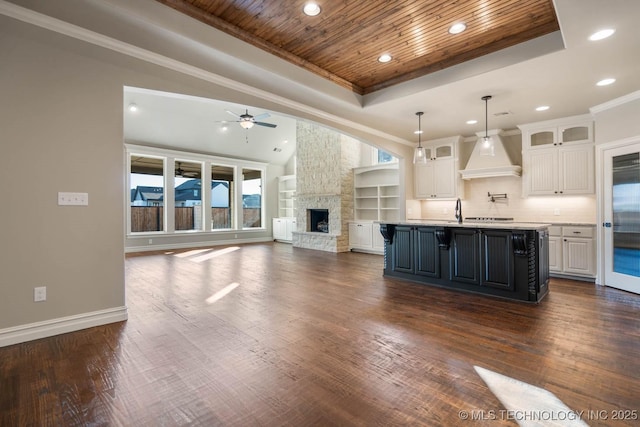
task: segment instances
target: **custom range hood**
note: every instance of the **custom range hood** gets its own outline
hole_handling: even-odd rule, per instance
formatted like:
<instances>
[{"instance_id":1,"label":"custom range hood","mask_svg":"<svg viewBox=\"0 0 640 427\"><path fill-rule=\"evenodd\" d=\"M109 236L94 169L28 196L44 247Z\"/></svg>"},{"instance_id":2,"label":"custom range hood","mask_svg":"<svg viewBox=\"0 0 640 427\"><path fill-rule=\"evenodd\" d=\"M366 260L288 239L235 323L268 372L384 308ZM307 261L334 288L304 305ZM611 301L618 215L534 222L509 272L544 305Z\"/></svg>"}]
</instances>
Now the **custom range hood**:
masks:
<instances>
[{"instance_id":1,"label":"custom range hood","mask_svg":"<svg viewBox=\"0 0 640 427\"><path fill-rule=\"evenodd\" d=\"M505 148L502 136L503 131L499 129L483 132L477 132L478 139L464 171L460 171L462 178L466 180L477 178L483 178L513 176L518 177L521 173L521 167L514 164ZM492 148L488 149L485 143L485 136L488 135L491 139Z\"/></svg>"}]
</instances>

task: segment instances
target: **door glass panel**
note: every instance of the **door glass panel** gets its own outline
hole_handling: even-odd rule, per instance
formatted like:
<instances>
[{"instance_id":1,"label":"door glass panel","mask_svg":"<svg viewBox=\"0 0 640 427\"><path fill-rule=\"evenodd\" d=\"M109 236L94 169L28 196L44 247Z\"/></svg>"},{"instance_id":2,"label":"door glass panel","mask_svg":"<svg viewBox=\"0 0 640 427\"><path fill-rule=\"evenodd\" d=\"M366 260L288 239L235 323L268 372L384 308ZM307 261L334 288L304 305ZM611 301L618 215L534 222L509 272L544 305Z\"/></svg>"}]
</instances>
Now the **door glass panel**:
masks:
<instances>
[{"instance_id":1,"label":"door glass panel","mask_svg":"<svg viewBox=\"0 0 640 427\"><path fill-rule=\"evenodd\" d=\"M543 131L532 134L530 138L530 142L531 146L553 145L554 133L551 131Z\"/></svg>"},{"instance_id":2,"label":"door glass panel","mask_svg":"<svg viewBox=\"0 0 640 427\"><path fill-rule=\"evenodd\" d=\"M613 157L613 187L612 192L613 204L613 271L624 274L640 277L640 152Z\"/></svg>"},{"instance_id":3,"label":"door glass panel","mask_svg":"<svg viewBox=\"0 0 640 427\"><path fill-rule=\"evenodd\" d=\"M175 161L174 191L175 231L188 230L202 230L202 225L203 214L202 205L202 193L201 182L202 164L200 163L181 161Z\"/></svg>"},{"instance_id":4,"label":"door glass panel","mask_svg":"<svg viewBox=\"0 0 640 427\"><path fill-rule=\"evenodd\" d=\"M575 127L564 129L562 132L562 141L565 142L579 141L588 139L588 126L581 126L579 127Z\"/></svg>"},{"instance_id":5,"label":"door glass panel","mask_svg":"<svg viewBox=\"0 0 640 427\"><path fill-rule=\"evenodd\" d=\"M130 186L130 207L131 215L130 219L131 233L140 232L163 231L164 227L164 159L141 156L135 155L131 155Z\"/></svg>"}]
</instances>

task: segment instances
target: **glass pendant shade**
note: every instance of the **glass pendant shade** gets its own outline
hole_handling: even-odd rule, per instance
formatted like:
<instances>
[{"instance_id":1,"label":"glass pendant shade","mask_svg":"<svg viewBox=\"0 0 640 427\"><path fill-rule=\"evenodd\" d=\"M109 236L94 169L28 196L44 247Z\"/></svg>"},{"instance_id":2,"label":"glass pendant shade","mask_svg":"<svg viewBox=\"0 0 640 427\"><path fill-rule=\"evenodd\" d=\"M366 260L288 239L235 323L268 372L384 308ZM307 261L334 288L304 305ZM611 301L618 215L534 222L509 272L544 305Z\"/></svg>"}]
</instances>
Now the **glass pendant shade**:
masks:
<instances>
[{"instance_id":1,"label":"glass pendant shade","mask_svg":"<svg viewBox=\"0 0 640 427\"><path fill-rule=\"evenodd\" d=\"M419 119L419 128L417 132L418 136L418 145L414 151L413 164L426 164L427 162L426 150L421 144L421 136L422 132L421 127L421 116L425 113L421 112L416 113Z\"/></svg>"},{"instance_id":2,"label":"glass pendant shade","mask_svg":"<svg viewBox=\"0 0 640 427\"><path fill-rule=\"evenodd\" d=\"M416 164L426 164L427 162L426 152L424 148L425 147L419 146L415 148L414 152L413 163Z\"/></svg>"},{"instance_id":3,"label":"glass pendant shade","mask_svg":"<svg viewBox=\"0 0 640 427\"><path fill-rule=\"evenodd\" d=\"M492 96L488 95L480 98L485 101L485 136L483 137L480 149L480 155L485 156L495 156L495 147L493 139L488 135L488 100L492 98Z\"/></svg>"},{"instance_id":4,"label":"glass pendant shade","mask_svg":"<svg viewBox=\"0 0 640 427\"><path fill-rule=\"evenodd\" d=\"M482 141L480 149L480 155L487 156L495 156L495 146L493 140L490 136L486 136L482 138Z\"/></svg>"}]
</instances>

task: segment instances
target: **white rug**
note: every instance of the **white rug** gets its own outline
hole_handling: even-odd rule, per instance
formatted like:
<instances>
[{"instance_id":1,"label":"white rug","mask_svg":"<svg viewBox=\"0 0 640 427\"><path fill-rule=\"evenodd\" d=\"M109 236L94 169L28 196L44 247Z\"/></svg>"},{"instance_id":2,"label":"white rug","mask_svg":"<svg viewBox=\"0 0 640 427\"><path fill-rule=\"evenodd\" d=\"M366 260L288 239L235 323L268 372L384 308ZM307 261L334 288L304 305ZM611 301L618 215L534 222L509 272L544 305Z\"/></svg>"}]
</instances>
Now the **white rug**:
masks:
<instances>
[{"instance_id":1,"label":"white rug","mask_svg":"<svg viewBox=\"0 0 640 427\"><path fill-rule=\"evenodd\" d=\"M581 412L572 410L552 393L546 390L474 365L475 370L506 409L494 411L491 415L498 419L508 419L517 422L520 427L576 426L584 427L588 425L581 418Z\"/></svg>"}]
</instances>

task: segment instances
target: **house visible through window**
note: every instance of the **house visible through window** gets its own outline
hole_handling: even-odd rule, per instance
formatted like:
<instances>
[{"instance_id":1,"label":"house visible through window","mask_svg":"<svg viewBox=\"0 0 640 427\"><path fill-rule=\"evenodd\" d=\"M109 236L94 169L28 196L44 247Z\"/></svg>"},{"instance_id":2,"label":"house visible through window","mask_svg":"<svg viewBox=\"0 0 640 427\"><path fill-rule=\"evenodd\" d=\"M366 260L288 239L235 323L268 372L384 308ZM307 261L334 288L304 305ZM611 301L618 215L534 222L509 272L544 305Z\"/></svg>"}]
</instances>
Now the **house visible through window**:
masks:
<instances>
[{"instance_id":1,"label":"house visible through window","mask_svg":"<svg viewBox=\"0 0 640 427\"><path fill-rule=\"evenodd\" d=\"M191 231L204 232L245 229L262 229L264 222L263 213L265 164L242 160L218 157L126 144L130 166L127 180L130 190L130 203L128 207L128 229L130 233L162 232L167 233Z\"/></svg>"},{"instance_id":2,"label":"house visible through window","mask_svg":"<svg viewBox=\"0 0 640 427\"><path fill-rule=\"evenodd\" d=\"M131 156L130 187L131 212L130 223L132 232L164 231L164 159L158 158L139 156Z\"/></svg>"},{"instance_id":3,"label":"house visible through window","mask_svg":"<svg viewBox=\"0 0 640 427\"><path fill-rule=\"evenodd\" d=\"M243 208L243 228L248 228L261 227L262 221L262 211L261 207L262 203L262 174L260 170L244 169L242 171L243 180L242 185L242 194L243 200L242 204Z\"/></svg>"},{"instance_id":4,"label":"house visible through window","mask_svg":"<svg viewBox=\"0 0 640 427\"><path fill-rule=\"evenodd\" d=\"M234 168L225 166L215 165L211 165L211 230L230 229L234 228L234 199L233 195L235 190L234 183Z\"/></svg>"},{"instance_id":5,"label":"house visible through window","mask_svg":"<svg viewBox=\"0 0 640 427\"><path fill-rule=\"evenodd\" d=\"M187 230L202 230L203 224L202 193L201 188L202 182L201 178L202 170L202 164L200 163L181 161L175 161L174 194L174 222L176 231Z\"/></svg>"}]
</instances>

